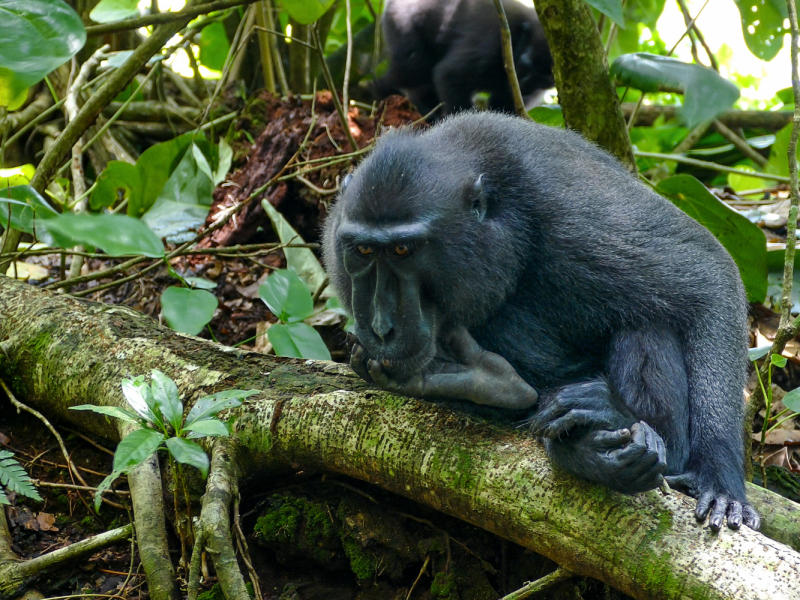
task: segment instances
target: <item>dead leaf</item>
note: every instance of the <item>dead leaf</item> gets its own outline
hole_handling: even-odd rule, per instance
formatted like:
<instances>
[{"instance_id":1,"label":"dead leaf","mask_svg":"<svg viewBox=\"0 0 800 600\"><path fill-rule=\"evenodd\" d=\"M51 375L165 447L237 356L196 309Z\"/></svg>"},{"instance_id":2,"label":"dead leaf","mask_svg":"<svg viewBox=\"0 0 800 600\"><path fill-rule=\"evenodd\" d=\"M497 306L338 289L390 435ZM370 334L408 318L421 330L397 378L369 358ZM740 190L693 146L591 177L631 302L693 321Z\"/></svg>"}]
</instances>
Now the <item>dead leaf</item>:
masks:
<instances>
[{"instance_id":1,"label":"dead leaf","mask_svg":"<svg viewBox=\"0 0 800 600\"><path fill-rule=\"evenodd\" d=\"M35 519L38 523L40 531L58 531L59 529L54 526L55 520L55 515L48 513L40 512Z\"/></svg>"}]
</instances>

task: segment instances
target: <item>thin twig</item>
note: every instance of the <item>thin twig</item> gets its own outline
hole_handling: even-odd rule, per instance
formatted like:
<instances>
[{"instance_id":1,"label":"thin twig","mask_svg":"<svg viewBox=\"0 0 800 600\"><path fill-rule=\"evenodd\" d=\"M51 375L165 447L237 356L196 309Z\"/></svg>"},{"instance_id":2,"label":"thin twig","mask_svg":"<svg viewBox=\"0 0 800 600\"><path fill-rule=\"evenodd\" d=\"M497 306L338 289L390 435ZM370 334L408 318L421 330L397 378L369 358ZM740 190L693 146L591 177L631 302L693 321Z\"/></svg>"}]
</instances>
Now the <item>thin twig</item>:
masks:
<instances>
[{"instance_id":1,"label":"thin twig","mask_svg":"<svg viewBox=\"0 0 800 600\"><path fill-rule=\"evenodd\" d=\"M430 555L428 554L420 571L417 577L413 583L406 597L406 600L410 600L412 594L416 586L425 572L430 561Z\"/></svg>"},{"instance_id":2,"label":"thin twig","mask_svg":"<svg viewBox=\"0 0 800 600\"><path fill-rule=\"evenodd\" d=\"M790 178L783 176L767 173L760 172L754 175L753 171L747 171L715 163L691 158L678 154L670 154L634 151L636 157L661 159L714 170L719 172L732 173L751 177L755 176L764 179L786 183L790 182Z\"/></svg>"},{"instance_id":3,"label":"thin twig","mask_svg":"<svg viewBox=\"0 0 800 600\"><path fill-rule=\"evenodd\" d=\"M349 93L350 74L352 62L353 42L351 15L351 4L350 0L345 0L346 12L346 32L347 42L345 68L344 75L342 92L344 109L349 111L349 103L348 99Z\"/></svg>"},{"instance_id":4,"label":"thin twig","mask_svg":"<svg viewBox=\"0 0 800 600\"><path fill-rule=\"evenodd\" d=\"M575 577L575 574L566 569L559 567L553 572L535 581L527 583L525 586L500 599L503 600L522 600L534 594L548 589L561 582Z\"/></svg>"},{"instance_id":5,"label":"thin twig","mask_svg":"<svg viewBox=\"0 0 800 600\"><path fill-rule=\"evenodd\" d=\"M516 113L520 116L524 118L530 119L527 113L515 69L512 44L511 33L505 11L503 6L501 0L494 0L494 2L500 22L501 41L504 65L514 104Z\"/></svg>"}]
</instances>

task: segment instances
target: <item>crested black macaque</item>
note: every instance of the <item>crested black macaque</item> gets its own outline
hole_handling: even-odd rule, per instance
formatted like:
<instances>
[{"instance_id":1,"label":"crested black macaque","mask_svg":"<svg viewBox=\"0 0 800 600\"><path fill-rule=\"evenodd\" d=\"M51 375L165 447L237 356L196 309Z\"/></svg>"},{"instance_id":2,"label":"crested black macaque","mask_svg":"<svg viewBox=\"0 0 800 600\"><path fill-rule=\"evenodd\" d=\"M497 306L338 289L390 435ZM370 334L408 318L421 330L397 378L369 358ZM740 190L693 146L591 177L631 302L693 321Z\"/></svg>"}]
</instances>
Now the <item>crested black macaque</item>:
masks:
<instances>
[{"instance_id":1,"label":"crested black macaque","mask_svg":"<svg viewBox=\"0 0 800 600\"><path fill-rule=\"evenodd\" d=\"M630 175L613 157L574 133L495 113L468 112L449 118L426 132L391 131L354 173L327 220L324 233L324 260L343 307L354 317L356 342L350 364L364 378L387 390L425 398L463 399L507 409L532 409L532 430L543 438L553 463L574 475L629 494L656 488L663 480L697 498L696 516L717 531L727 516L728 528L759 527L759 516L745 499L742 438L743 398L747 358L746 299L736 265L710 232Z\"/></svg>"},{"instance_id":2,"label":"crested black macaque","mask_svg":"<svg viewBox=\"0 0 800 600\"><path fill-rule=\"evenodd\" d=\"M440 102L444 104L443 115L470 108L474 92L490 92L489 106L494 110L514 113L514 105L503 64L499 20L493 0L387 0L382 19L383 36L389 58L389 71L376 83L376 92L381 97L403 90L423 114L434 109ZM511 31L516 70L522 94L527 97L554 86L552 59L543 29L534 9L513 0L502 0Z\"/></svg>"}]
</instances>

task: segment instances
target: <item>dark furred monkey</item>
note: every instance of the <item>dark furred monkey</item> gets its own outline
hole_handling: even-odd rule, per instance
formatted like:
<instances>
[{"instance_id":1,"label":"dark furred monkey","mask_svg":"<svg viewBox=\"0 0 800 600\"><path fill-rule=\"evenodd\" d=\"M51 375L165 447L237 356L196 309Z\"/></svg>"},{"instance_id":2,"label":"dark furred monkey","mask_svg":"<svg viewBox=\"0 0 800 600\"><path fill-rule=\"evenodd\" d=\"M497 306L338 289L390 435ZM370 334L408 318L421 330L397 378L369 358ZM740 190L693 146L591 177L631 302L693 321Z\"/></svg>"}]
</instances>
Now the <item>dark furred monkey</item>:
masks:
<instances>
[{"instance_id":1,"label":"dark furred monkey","mask_svg":"<svg viewBox=\"0 0 800 600\"><path fill-rule=\"evenodd\" d=\"M514 105L503 64L499 20L493 0L387 0L382 19L384 39L389 57L389 71L377 84L378 95L385 96L394 91L403 90L422 112L427 112L443 102L445 114L471 108L473 93L481 91L490 93L490 108L514 113ZM525 97L554 86L552 60L542 27L534 10L515 0L502 0L511 31L516 70L522 93Z\"/></svg>"},{"instance_id":2,"label":"dark furred monkey","mask_svg":"<svg viewBox=\"0 0 800 600\"><path fill-rule=\"evenodd\" d=\"M743 390L747 360L746 300L736 265L710 232L631 176L615 159L576 134L493 113L463 113L423 133L401 131L387 134L353 175L326 223L324 238L325 263L343 306L354 316L356 338L350 361L357 373L386 389L420 397L465 399L482 404L517 409L537 407L531 421L556 464L575 475L630 494L658 487L662 478L698 499L697 517L710 516L710 527L758 527L759 517L745 499L742 438Z\"/></svg>"}]
</instances>

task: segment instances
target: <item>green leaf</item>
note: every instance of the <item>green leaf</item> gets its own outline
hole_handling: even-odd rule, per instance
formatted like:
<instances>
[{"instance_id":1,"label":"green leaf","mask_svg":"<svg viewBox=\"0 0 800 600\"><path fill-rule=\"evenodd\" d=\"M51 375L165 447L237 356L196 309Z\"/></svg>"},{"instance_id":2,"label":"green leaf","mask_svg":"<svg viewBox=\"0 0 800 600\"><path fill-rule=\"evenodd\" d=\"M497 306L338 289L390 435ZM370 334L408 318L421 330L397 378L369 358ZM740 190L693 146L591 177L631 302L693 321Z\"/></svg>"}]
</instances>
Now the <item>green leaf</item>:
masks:
<instances>
[{"instance_id":1,"label":"green leaf","mask_svg":"<svg viewBox=\"0 0 800 600\"><path fill-rule=\"evenodd\" d=\"M206 419L213 416L226 409L240 406L244 398L260 393L258 390L238 390L234 389L221 392L208 396L204 396L198 400L190 411L186 418L184 429L198 421Z\"/></svg>"},{"instance_id":2,"label":"green leaf","mask_svg":"<svg viewBox=\"0 0 800 600\"><path fill-rule=\"evenodd\" d=\"M620 28L625 29L625 21L622 4L622 0L586 0L587 4L593 7L614 21Z\"/></svg>"},{"instance_id":3,"label":"green leaf","mask_svg":"<svg viewBox=\"0 0 800 600\"><path fill-rule=\"evenodd\" d=\"M173 330L192 335L198 334L211 320L218 305L218 299L208 291L183 288L173 286L166 289L161 295L162 312L167 323Z\"/></svg>"},{"instance_id":4,"label":"green leaf","mask_svg":"<svg viewBox=\"0 0 800 600\"><path fill-rule=\"evenodd\" d=\"M160 413L157 412L155 406L150 385L144 382L144 376L138 376L132 379L123 379L121 382L121 388L124 396L129 405L144 419L160 426L163 424Z\"/></svg>"},{"instance_id":5,"label":"green leaf","mask_svg":"<svg viewBox=\"0 0 800 600\"><path fill-rule=\"evenodd\" d=\"M160 257L164 255L164 248L159 238L139 220L124 215L112 214L72 214L68 213L55 216L43 222L43 226L53 237L58 246L64 248L70 247L76 243L98 247L105 251L110 257L131 254L152 257Z\"/></svg>"},{"instance_id":6,"label":"green leaf","mask_svg":"<svg viewBox=\"0 0 800 600\"><path fill-rule=\"evenodd\" d=\"M787 362L787 358L781 355L776 354L772 354L770 358L771 364L779 368L785 367Z\"/></svg>"},{"instance_id":7,"label":"green leaf","mask_svg":"<svg viewBox=\"0 0 800 600\"><path fill-rule=\"evenodd\" d=\"M800 412L800 388L795 388L787 393L784 397L782 401L784 405L791 410L795 412Z\"/></svg>"},{"instance_id":8,"label":"green leaf","mask_svg":"<svg viewBox=\"0 0 800 600\"><path fill-rule=\"evenodd\" d=\"M725 204L707 190L700 181L689 175L677 175L664 180L658 185L657 190L666 196L683 211L709 229L730 254L738 267L750 302L760 302L765 299L767 288L767 262L766 239L763 231L745 217Z\"/></svg>"},{"instance_id":9,"label":"green leaf","mask_svg":"<svg viewBox=\"0 0 800 600\"><path fill-rule=\"evenodd\" d=\"M139 199L141 184L138 170L135 166L123 161L110 161L98 178L94 189L90 197L90 208L95 211L116 205L127 199L129 203L140 204Z\"/></svg>"},{"instance_id":10,"label":"green leaf","mask_svg":"<svg viewBox=\"0 0 800 600\"><path fill-rule=\"evenodd\" d=\"M784 20L788 18L788 8L785 0L734 0L740 14L744 39L750 51L761 60L770 61L776 56L782 47L784 35L791 31L787 28L783 28Z\"/></svg>"},{"instance_id":11,"label":"green leaf","mask_svg":"<svg viewBox=\"0 0 800 600\"><path fill-rule=\"evenodd\" d=\"M283 322L300 321L310 316L314 310L312 298L308 288L299 278L295 271L288 269L274 271L264 283L259 286L259 296L267 305L272 313Z\"/></svg>"},{"instance_id":12,"label":"green leaf","mask_svg":"<svg viewBox=\"0 0 800 600\"><path fill-rule=\"evenodd\" d=\"M228 437L230 432L226 424L218 419L202 419L196 421L191 425L184 428L185 431L191 431L194 435L189 436L194 439L204 437L216 437L214 436Z\"/></svg>"},{"instance_id":13,"label":"green leaf","mask_svg":"<svg viewBox=\"0 0 800 600\"><path fill-rule=\"evenodd\" d=\"M134 431L121 440L116 449L113 461L113 471L125 472L148 459L159 447L164 439L164 434L149 428L142 428Z\"/></svg>"},{"instance_id":14,"label":"green leaf","mask_svg":"<svg viewBox=\"0 0 800 600\"><path fill-rule=\"evenodd\" d=\"M180 400L179 393L177 386L173 380L157 369L153 369L151 375L151 387L154 404L163 416L166 421L173 427L176 432L180 430L183 416L183 406Z\"/></svg>"},{"instance_id":15,"label":"green leaf","mask_svg":"<svg viewBox=\"0 0 800 600\"><path fill-rule=\"evenodd\" d=\"M72 8L61 0L0 0L0 22L4 23L0 31L0 63L4 72L0 78L0 96L3 95L3 87L7 90L16 86L30 87L52 71L72 58L85 45L86 33L80 18Z\"/></svg>"},{"instance_id":16,"label":"green leaf","mask_svg":"<svg viewBox=\"0 0 800 600\"><path fill-rule=\"evenodd\" d=\"M565 128L565 122L562 110L560 106L539 106L528 111L528 115L535 121L541 124L553 127Z\"/></svg>"},{"instance_id":17,"label":"green leaf","mask_svg":"<svg viewBox=\"0 0 800 600\"><path fill-rule=\"evenodd\" d=\"M775 140L770 149L770 155L766 170L768 173L785 176L789 176L788 151L792 128L791 122L775 134ZM796 152L800 153L800 144Z\"/></svg>"},{"instance_id":18,"label":"green leaf","mask_svg":"<svg viewBox=\"0 0 800 600\"><path fill-rule=\"evenodd\" d=\"M283 8L287 11L291 18L301 24L309 24L314 22L322 16L332 5L335 0L283 0Z\"/></svg>"},{"instance_id":19,"label":"green leaf","mask_svg":"<svg viewBox=\"0 0 800 600\"><path fill-rule=\"evenodd\" d=\"M143 216L152 206L160 194L170 176L179 164L187 149L192 142L192 131L169 141L157 144L144 151L137 161L136 165L141 184L141 193L135 203L129 203L127 214L137 218Z\"/></svg>"},{"instance_id":20,"label":"green leaf","mask_svg":"<svg viewBox=\"0 0 800 600\"><path fill-rule=\"evenodd\" d=\"M70 407L71 410L90 411L117 418L127 422L138 424L142 424L142 419L132 412L117 407L109 406L85 405L79 405L77 406Z\"/></svg>"},{"instance_id":21,"label":"green leaf","mask_svg":"<svg viewBox=\"0 0 800 600\"><path fill-rule=\"evenodd\" d=\"M178 462L192 466L199 470L204 478L207 477L209 468L209 459L202 447L195 442L181 438L174 437L166 440L166 445L173 458Z\"/></svg>"},{"instance_id":22,"label":"green leaf","mask_svg":"<svg viewBox=\"0 0 800 600\"><path fill-rule=\"evenodd\" d=\"M772 344L754 348L748 349L748 357L750 361L755 361L760 359L767 355L772 346Z\"/></svg>"},{"instance_id":23,"label":"green leaf","mask_svg":"<svg viewBox=\"0 0 800 600\"><path fill-rule=\"evenodd\" d=\"M170 241L183 241L183 238L172 240L171 238L196 231L205 221L212 201L212 193L211 170L208 162L198 147L193 144L190 151L186 151L181 160L164 185L155 202L142 218L143 222L161 238L166 238Z\"/></svg>"},{"instance_id":24,"label":"green leaf","mask_svg":"<svg viewBox=\"0 0 800 600\"><path fill-rule=\"evenodd\" d=\"M327 276L319 261L310 249L304 248L284 248L283 251L286 258L287 266L295 271L300 278L305 282L312 294L325 282ZM267 200L262 200L262 206L269 217L276 232L283 244L292 243L301 244L305 241L289 224L280 212L275 209Z\"/></svg>"},{"instance_id":25,"label":"green leaf","mask_svg":"<svg viewBox=\"0 0 800 600\"><path fill-rule=\"evenodd\" d=\"M277 355L291 357L312 359L331 360L330 352L318 332L307 324L300 322L285 324L274 324L268 329L267 336Z\"/></svg>"},{"instance_id":26,"label":"green leaf","mask_svg":"<svg viewBox=\"0 0 800 600\"><path fill-rule=\"evenodd\" d=\"M758 176L758 171L747 164L739 164L735 168L753 173L753 176L744 175L733 173L728 173L728 183L731 188L738 193L745 191L765 188L769 186L766 181Z\"/></svg>"},{"instance_id":27,"label":"green leaf","mask_svg":"<svg viewBox=\"0 0 800 600\"><path fill-rule=\"evenodd\" d=\"M122 471L112 471L96 488L94 499L94 504L95 510L99 512L102 501L102 493L110 489L111 485L122 473Z\"/></svg>"},{"instance_id":28,"label":"green leaf","mask_svg":"<svg viewBox=\"0 0 800 600\"><path fill-rule=\"evenodd\" d=\"M682 90L685 95L681 114L688 127L693 127L702 122L712 119L724 111L730 108L740 95L739 89L732 83L724 79L714 70L701 65L685 63L673 58L645 53L624 54L614 61L610 69L611 73L622 85L648 92L654 92L663 87Z\"/></svg>"},{"instance_id":29,"label":"green leaf","mask_svg":"<svg viewBox=\"0 0 800 600\"><path fill-rule=\"evenodd\" d=\"M216 71L222 71L230 48L224 25L220 22L216 21L204 27L200 36L198 44L199 48L199 61L203 66Z\"/></svg>"},{"instance_id":30,"label":"green leaf","mask_svg":"<svg viewBox=\"0 0 800 600\"><path fill-rule=\"evenodd\" d=\"M214 174L213 181L215 186L219 185L226 177L231 166L233 157L233 153L232 149L226 141L225 138L220 138L218 149L219 162L218 167Z\"/></svg>"},{"instance_id":31,"label":"green leaf","mask_svg":"<svg viewBox=\"0 0 800 600\"><path fill-rule=\"evenodd\" d=\"M7 228L10 217L11 228L30 234L41 234L41 219L56 216L56 212L36 190L27 184L0 189L0 225Z\"/></svg>"},{"instance_id":32,"label":"green leaf","mask_svg":"<svg viewBox=\"0 0 800 600\"><path fill-rule=\"evenodd\" d=\"M134 16L139 16L138 5L138 0L101 0L88 15L95 23L107 23L124 19Z\"/></svg>"},{"instance_id":33,"label":"green leaf","mask_svg":"<svg viewBox=\"0 0 800 600\"><path fill-rule=\"evenodd\" d=\"M0 450L0 483L6 489L38 501L42 501L41 497L31 481L30 477L24 469L13 457L13 453L4 450Z\"/></svg>"},{"instance_id":34,"label":"green leaf","mask_svg":"<svg viewBox=\"0 0 800 600\"><path fill-rule=\"evenodd\" d=\"M195 289L203 289L207 290L214 289L218 286L216 283L208 280L201 277L185 277L184 281Z\"/></svg>"}]
</instances>

